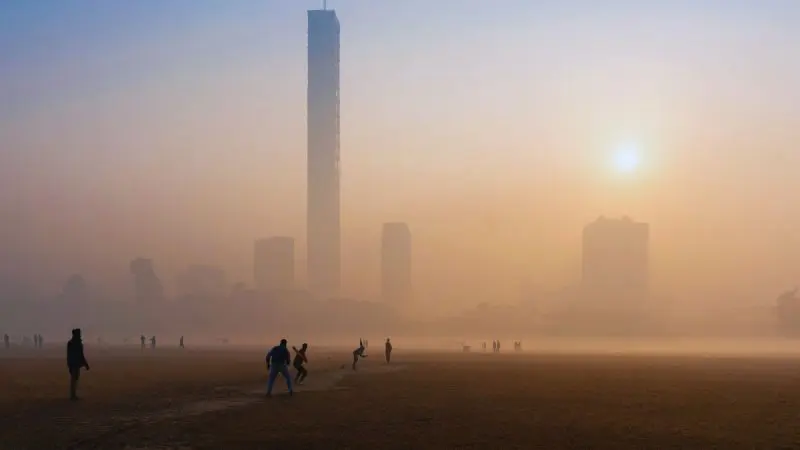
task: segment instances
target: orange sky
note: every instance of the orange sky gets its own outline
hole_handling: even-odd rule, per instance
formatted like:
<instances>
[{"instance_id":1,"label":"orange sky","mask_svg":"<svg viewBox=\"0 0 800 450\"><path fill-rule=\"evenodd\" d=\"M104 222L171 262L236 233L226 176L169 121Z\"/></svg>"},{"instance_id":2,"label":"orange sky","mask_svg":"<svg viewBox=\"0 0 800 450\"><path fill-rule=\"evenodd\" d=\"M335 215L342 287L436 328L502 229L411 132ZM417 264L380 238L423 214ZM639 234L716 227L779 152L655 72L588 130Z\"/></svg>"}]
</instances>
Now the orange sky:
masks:
<instances>
[{"instance_id":1,"label":"orange sky","mask_svg":"<svg viewBox=\"0 0 800 450\"><path fill-rule=\"evenodd\" d=\"M409 221L414 239L415 288L427 299L451 306L469 306L484 300L515 301L522 279L553 289L578 280L581 226L601 215L623 215L651 223L653 280L659 291L690 303L695 297L742 292L769 296L799 281L800 215L797 206L800 123L800 66L792 52L800 43L800 33L786 24L800 15L792 3L779 2L754 10L681 4L673 7L615 6L595 15L589 7L526 6L504 11L474 4L455 10L411 14L422 3L396 4L392 18L383 7L361 8L342 0L337 7L342 27L342 123L343 279L347 294L374 298L378 288L379 235L382 221ZM127 262L135 256L152 256L167 281L190 262L224 265L234 279L251 280L252 240L274 234L298 236L298 267L304 267L305 205L305 11L301 8L240 6L192 13L181 28L151 23L146 1L117 34L87 50L79 29L59 24L63 39L46 59L33 48L20 50L4 64L13 76L0 83L0 94L13 106L0 115L2 207L4 226L5 269L31 270L49 287L73 272L85 272L90 280L127 280ZM638 172L621 175L610 166L613 150L627 141L635 143L643 162ZM175 5L163 14L184 15L193 10ZM410 27L433 30L425 39L407 31ZM96 13L99 24L118 11Z\"/></svg>"}]
</instances>

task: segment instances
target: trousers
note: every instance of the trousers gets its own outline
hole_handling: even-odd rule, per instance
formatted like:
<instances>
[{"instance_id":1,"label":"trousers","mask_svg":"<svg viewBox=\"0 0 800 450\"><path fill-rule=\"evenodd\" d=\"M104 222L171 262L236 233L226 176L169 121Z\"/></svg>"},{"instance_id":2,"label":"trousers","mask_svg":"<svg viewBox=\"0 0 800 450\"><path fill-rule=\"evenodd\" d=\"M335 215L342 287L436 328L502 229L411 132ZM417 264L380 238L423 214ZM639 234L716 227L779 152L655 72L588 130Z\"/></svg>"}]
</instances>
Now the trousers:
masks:
<instances>
[{"instance_id":1,"label":"trousers","mask_svg":"<svg viewBox=\"0 0 800 450\"><path fill-rule=\"evenodd\" d=\"M272 391L275 380L280 375L285 379L289 392L292 392L292 378L289 372L288 366L284 364L273 364L270 368L268 379L267 388L267 392L269 395Z\"/></svg>"}]
</instances>

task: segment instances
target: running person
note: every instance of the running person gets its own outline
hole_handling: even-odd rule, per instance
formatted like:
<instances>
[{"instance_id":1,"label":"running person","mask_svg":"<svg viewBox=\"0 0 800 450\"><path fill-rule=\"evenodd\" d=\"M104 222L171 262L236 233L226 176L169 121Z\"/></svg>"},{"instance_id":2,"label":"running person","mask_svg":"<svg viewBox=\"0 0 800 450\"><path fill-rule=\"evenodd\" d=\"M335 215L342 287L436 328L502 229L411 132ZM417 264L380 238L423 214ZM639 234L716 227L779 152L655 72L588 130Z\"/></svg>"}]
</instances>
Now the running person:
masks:
<instances>
[{"instance_id":1,"label":"running person","mask_svg":"<svg viewBox=\"0 0 800 450\"><path fill-rule=\"evenodd\" d=\"M274 383L278 375L282 375L286 381L290 396L293 394L292 384L292 380L288 370L288 366L291 361L291 356L287 348L287 339L282 339L279 345L272 348L266 355L266 362L269 373L266 396L270 397Z\"/></svg>"},{"instance_id":2,"label":"running person","mask_svg":"<svg viewBox=\"0 0 800 450\"><path fill-rule=\"evenodd\" d=\"M293 365L297 372L295 380L295 384L302 384L307 376L308 372L302 364L309 362L306 355L308 344L304 343L299 350L293 346L295 354Z\"/></svg>"},{"instance_id":3,"label":"running person","mask_svg":"<svg viewBox=\"0 0 800 450\"><path fill-rule=\"evenodd\" d=\"M352 369L356 371L356 365L359 359L359 358L363 358L368 356L364 354L365 348L363 341L360 340L360 346L356 349L353 352L353 358Z\"/></svg>"}]
</instances>

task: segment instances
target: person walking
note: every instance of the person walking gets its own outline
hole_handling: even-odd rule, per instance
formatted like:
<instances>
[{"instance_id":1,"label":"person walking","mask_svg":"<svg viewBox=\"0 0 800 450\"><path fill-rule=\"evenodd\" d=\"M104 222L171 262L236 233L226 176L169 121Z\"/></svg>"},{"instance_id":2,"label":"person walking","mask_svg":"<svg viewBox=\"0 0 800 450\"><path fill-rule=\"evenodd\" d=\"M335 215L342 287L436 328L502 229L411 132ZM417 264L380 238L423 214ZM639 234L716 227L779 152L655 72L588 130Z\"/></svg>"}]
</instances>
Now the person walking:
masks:
<instances>
[{"instance_id":1,"label":"person walking","mask_svg":"<svg viewBox=\"0 0 800 450\"><path fill-rule=\"evenodd\" d=\"M80 371L83 367L88 371L90 367L85 357L80 327L72 330L72 338L68 341L67 348L67 364L70 376L70 400L78 400L77 391L78 383L80 376Z\"/></svg>"}]
</instances>

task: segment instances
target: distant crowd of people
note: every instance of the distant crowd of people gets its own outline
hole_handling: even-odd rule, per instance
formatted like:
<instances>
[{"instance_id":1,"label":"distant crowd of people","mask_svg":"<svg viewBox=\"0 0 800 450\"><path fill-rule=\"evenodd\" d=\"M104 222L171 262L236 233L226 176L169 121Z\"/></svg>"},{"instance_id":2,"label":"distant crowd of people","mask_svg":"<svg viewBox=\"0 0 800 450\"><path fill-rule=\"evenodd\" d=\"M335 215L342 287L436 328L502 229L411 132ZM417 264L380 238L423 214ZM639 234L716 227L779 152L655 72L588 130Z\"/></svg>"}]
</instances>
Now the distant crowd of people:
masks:
<instances>
[{"instance_id":1,"label":"distant crowd of people","mask_svg":"<svg viewBox=\"0 0 800 450\"><path fill-rule=\"evenodd\" d=\"M498 340L492 340L492 352L499 353L501 348L501 342ZM522 341L513 341L513 345L514 351L522 351ZM482 348L484 352L487 351L487 342L482 342ZM463 348L468 348L468 345Z\"/></svg>"},{"instance_id":2,"label":"distant crowd of people","mask_svg":"<svg viewBox=\"0 0 800 450\"><path fill-rule=\"evenodd\" d=\"M35 348L39 349L43 348L44 344L44 340L42 334L34 334L32 338L28 336L23 336L22 339L21 345L27 347L33 346ZM3 345L5 349L10 349L12 344L11 338L7 333L3 335Z\"/></svg>"}]
</instances>

